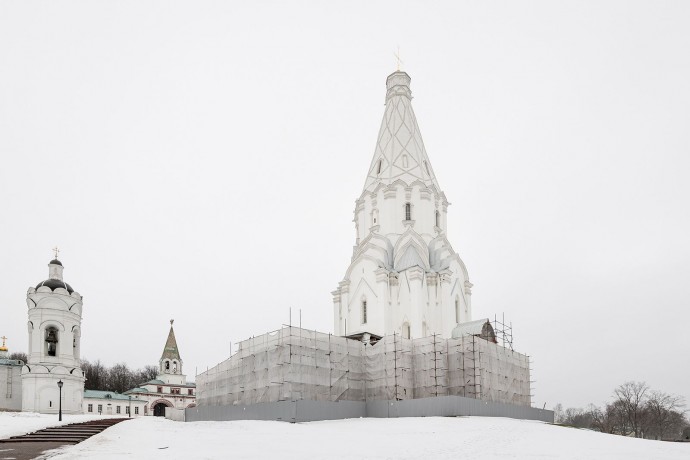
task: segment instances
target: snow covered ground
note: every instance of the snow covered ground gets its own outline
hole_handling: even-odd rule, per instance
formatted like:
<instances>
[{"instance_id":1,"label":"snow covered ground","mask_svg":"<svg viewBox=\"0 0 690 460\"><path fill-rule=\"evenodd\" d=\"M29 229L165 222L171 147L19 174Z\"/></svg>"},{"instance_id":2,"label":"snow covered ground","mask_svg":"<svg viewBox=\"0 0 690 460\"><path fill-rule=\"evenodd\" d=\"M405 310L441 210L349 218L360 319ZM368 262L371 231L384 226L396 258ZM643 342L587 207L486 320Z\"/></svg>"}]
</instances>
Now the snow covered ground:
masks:
<instances>
[{"instance_id":1,"label":"snow covered ground","mask_svg":"<svg viewBox=\"0 0 690 460\"><path fill-rule=\"evenodd\" d=\"M62 422L58 422L58 414L53 415L24 412L0 412L0 438L7 438L13 436L35 431L48 427L83 422L100 418L98 415L69 415L63 414L63 418Z\"/></svg>"},{"instance_id":2,"label":"snow covered ground","mask_svg":"<svg viewBox=\"0 0 690 460\"><path fill-rule=\"evenodd\" d=\"M181 423L154 417L145 417L118 424L80 444L60 449L60 454L50 459L216 459L229 458L252 459L279 458L283 460L312 458L361 459L458 459L495 460L500 458L525 459L623 459L627 460L690 459L690 443L668 443L628 438L551 425L539 422L479 417L444 418L358 419L291 424L283 422L251 421Z\"/></svg>"}]
</instances>

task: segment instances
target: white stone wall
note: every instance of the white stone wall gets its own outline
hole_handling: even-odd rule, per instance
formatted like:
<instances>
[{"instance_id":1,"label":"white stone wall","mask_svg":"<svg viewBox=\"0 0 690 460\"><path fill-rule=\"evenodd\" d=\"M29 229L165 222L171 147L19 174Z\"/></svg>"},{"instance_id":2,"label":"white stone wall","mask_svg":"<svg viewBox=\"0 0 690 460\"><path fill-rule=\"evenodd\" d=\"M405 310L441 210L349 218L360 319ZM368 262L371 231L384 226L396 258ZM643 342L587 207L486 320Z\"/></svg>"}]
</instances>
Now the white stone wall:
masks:
<instances>
[{"instance_id":1,"label":"white stone wall","mask_svg":"<svg viewBox=\"0 0 690 460\"><path fill-rule=\"evenodd\" d=\"M22 396L21 365L2 364L0 367L0 410L21 411L22 405Z\"/></svg>"}]
</instances>

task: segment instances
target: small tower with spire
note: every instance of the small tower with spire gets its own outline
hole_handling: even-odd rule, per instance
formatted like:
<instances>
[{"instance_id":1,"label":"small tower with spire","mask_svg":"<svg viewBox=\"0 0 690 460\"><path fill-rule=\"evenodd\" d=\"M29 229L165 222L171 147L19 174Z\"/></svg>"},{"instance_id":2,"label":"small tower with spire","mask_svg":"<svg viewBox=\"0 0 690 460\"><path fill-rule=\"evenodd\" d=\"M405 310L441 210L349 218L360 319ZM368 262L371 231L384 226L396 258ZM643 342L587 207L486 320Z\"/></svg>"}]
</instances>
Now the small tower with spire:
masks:
<instances>
[{"instance_id":1,"label":"small tower with spire","mask_svg":"<svg viewBox=\"0 0 690 460\"><path fill-rule=\"evenodd\" d=\"M83 297L62 279L64 267L58 258L59 250L55 248L55 258L48 263L49 278L29 288L27 294L28 320L27 324L29 337L28 360L22 371L22 410L27 411L45 413L58 413L60 392L57 383L62 380L62 413L82 413L82 404L85 378L80 366L80 350Z\"/></svg>"},{"instance_id":2,"label":"small tower with spire","mask_svg":"<svg viewBox=\"0 0 690 460\"><path fill-rule=\"evenodd\" d=\"M159 374L157 378L167 384L171 384L186 385L186 377L183 373L182 365L183 363L180 355L173 328L174 319L171 319L169 333L159 363Z\"/></svg>"}]
</instances>

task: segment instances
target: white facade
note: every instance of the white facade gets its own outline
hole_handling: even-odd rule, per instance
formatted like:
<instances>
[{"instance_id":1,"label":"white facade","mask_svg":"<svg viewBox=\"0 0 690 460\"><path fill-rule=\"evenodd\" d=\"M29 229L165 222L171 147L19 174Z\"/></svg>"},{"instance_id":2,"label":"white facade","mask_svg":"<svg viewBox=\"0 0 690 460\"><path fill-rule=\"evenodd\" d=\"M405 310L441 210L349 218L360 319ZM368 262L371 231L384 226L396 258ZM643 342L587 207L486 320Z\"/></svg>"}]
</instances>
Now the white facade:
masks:
<instances>
[{"instance_id":1,"label":"white facade","mask_svg":"<svg viewBox=\"0 0 690 460\"><path fill-rule=\"evenodd\" d=\"M62 413L81 413L84 388L84 374L80 367L80 350L82 307L82 296L63 281L63 265L56 259L49 263L49 279L29 288L27 293L28 319L27 325L29 338L28 361L22 370L22 410L43 413L57 413L59 408L59 394L58 381L62 381Z\"/></svg>"},{"instance_id":2,"label":"white facade","mask_svg":"<svg viewBox=\"0 0 690 460\"><path fill-rule=\"evenodd\" d=\"M367 340L397 333L406 338L417 338L437 334L449 339L456 324L471 321L471 286L466 267L447 239L446 215L449 204L439 186L427 155L411 104L410 77L404 72L396 71L387 78L386 106L374 154L362 193L356 201L354 216L356 240L351 263L338 287L333 293L335 334Z\"/></svg>"},{"instance_id":3,"label":"white facade","mask_svg":"<svg viewBox=\"0 0 690 460\"><path fill-rule=\"evenodd\" d=\"M87 414L96 415L130 417L137 417L145 415L147 401L139 398L137 395L124 395L109 391L85 390L83 404L83 413Z\"/></svg>"}]
</instances>

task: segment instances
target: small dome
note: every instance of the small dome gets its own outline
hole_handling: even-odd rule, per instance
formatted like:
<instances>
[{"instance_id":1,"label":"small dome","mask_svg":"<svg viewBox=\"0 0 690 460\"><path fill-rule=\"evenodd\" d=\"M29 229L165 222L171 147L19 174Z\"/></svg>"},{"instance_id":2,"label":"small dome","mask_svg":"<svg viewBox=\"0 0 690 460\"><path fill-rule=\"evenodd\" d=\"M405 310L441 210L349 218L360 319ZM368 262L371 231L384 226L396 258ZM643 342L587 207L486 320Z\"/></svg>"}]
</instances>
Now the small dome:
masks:
<instances>
[{"instance_id":1,"label":"small dome","mask_svg":"<svg viewBox=\"0 0 690 460\"><path fill-rule=\"evenodd\" d=\"M50 261L49 264L53 264L62 266L62 264L58 259L54 259Z\"/></svg>"},{"instance_id":2,"label":"small dome","mask_svg":"<svg viewBox=\"0 0 690 460\"><path fill-rule=\"evenodd\" d=\"M58 288L62 288L67 290L69 294L72 294L74 291L72 287L68 284L62 281L53 279L48 279L38 284L35 289L37 289L43 286L49 288L53 291Z\"/></svg>"}]
</instances>

